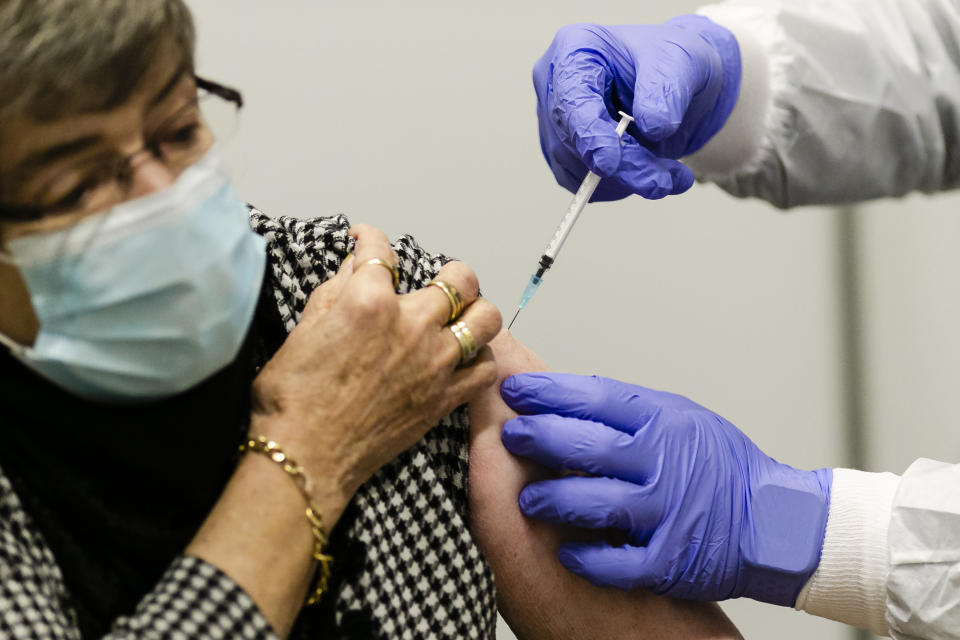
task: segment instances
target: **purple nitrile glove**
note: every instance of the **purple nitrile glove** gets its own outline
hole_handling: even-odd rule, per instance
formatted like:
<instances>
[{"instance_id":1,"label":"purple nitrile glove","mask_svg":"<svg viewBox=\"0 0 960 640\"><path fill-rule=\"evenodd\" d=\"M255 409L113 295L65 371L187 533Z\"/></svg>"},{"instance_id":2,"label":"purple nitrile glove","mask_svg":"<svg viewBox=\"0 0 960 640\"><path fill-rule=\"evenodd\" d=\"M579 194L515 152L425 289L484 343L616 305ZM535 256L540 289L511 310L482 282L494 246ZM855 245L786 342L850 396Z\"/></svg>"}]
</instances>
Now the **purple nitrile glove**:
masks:
<instances>
[{"instance_id":1,"label":"purple nitrile glove","mask_svg":"<svg viewBox=\"0 0 960 640\"><path fill-rule=\"evenodd\" d=\"M676 160L700 149L723 127L739 96L741 65L739 45L731 32L702 16L683 15L660 25L618 25L573 24L560 28L548 49L534 66L533 78L537 99L541 149L559 184L575 192L589 168L603 178L593 196L594 201L620 199L634 193L653 199L684 192L693 184L693 171ZM618 110L630 113L637 121L629 127L621 145L615 132Z\"/></svg>"},{"instance_id":2,"label":"purple nitrile glove","mask_svg":"<svg viewBox=\"0 0 960 640\"><path fill-rule=\"evenodd\" d=\"M529 484L518 498L523 512L530 517L591 528L617 528L625 531L631 543L617 547L604 544L570 543L561 546L559 558L564 567L598 585L626 589L641 588L686 599L719 600L742 596L790 607L819 563L829 506L832 470L805 471L794 469L767 456L731 423L682 396L653 390L606 378L544 373L511 376L502 384L502 398L521 416L506 423L501 438L509 451L558 470L568 469L589 473L594 477L572 476Z\"/></svg>"}]
</instances>

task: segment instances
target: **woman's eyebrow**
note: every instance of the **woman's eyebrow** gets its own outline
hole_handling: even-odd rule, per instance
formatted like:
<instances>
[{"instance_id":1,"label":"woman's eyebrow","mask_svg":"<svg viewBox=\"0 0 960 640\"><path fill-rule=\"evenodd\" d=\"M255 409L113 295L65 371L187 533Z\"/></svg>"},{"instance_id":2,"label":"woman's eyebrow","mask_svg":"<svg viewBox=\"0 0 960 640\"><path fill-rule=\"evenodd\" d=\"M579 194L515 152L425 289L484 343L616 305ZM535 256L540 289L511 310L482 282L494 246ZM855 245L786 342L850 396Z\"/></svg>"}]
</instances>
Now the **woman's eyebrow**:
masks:
<instances>
[{"instance_id":1,"label":"woman's eyebrow","mask_svg":"<svg viewBox=\"0 0 960 640\"><path fill-rule=\"evenodd\" d=\"M97 134L79 137L73 140L64 141L49 147L34 151L16 165L11 173L16 174L27 173L37 170L45 165L68 156L76 154L88 148L103 142L104 136Z\"/></svg>"},{"instance_id":2,"label":"woman's eyebrow","mask_svg":"<svg viewBox=\"0 0 960 640\"><path fill-rule=\"evenodd\" d=\"M104 138L102 135L88 135L58 143L53 146L36 150L24 158L10 173L14 174L26 174L37 170L50 163L80 152L103 142ZM157 93L150 99L149 106L155 106L165 99L179 83L187 71L186 67L182 66L175 70Z\"/></svg>"},{"instance_id":3,"label":"woman's eyebrow","mask_svg":"<svg viewBox=\"0 0 960 640\"><path fill-rule=\"evenodd\" d=\"M164 100L173 90L179 83L188 70L182 64L178 69L173 72L171 76L159 91L151 99L148 104L149 108L155 106Z\"/></svg>"}]
</instances>

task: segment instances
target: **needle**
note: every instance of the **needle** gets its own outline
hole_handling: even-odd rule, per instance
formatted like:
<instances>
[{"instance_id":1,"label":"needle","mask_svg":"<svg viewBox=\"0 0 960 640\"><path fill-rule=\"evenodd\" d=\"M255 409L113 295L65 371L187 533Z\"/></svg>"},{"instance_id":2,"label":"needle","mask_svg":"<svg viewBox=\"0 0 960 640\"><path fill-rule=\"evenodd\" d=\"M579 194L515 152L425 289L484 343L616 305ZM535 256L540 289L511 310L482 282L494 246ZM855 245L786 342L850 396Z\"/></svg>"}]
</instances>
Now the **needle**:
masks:
<instances>
[{"instance_id":1,"label":"needle","mask_svg":"<svg viewBox=\"0 0 960 640\"><path fill-rule=\"evenodd\" d=\"M508 326L508 330L510 330L511 329L519 314L522 308L518 308L516 312Z\"/></svg>"},{"instance_id":2,"label":"needle","mask_svg":"<svg viewBox=\"0 0 960 640\"><path fill-rule=\"evenodd\" d=\"M546 249L540 258L538 270L531 277L525 288L516 313L508 326L508 330L513 326L520 312L534 296L543 280L544 275L552 266L559 252L584 208L589 201L601 180L600 176L589 170L554 233ZM634 119L625 112L620 111L621 118L615 131L620 138L627 127Z\"/></svg>"}]
</instances>

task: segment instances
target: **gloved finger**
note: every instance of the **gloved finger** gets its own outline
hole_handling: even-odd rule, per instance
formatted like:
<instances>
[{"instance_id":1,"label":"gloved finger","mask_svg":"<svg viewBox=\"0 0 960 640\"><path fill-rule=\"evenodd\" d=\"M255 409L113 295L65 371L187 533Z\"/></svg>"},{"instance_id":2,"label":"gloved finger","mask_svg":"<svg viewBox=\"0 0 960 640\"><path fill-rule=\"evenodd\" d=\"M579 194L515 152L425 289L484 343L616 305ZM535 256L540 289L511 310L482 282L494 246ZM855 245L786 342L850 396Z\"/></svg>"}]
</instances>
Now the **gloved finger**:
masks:
<instances>
[{"instance_id":1,"label":"gloved finger","mask_svg":"<svg viewBox=\"0 0 960 640\"><path fill-rule=\"evenodd\" d=\"M664 516L664 505L653 488L613 478L569 476L563 478L536 482L526 486L520 493L519 504L522 511L529 517L558 524L564 524L588 528L614 528L621 529L640 539L648 539L659 525Z\"/></svg>"},{"instance_id":2,"label":"gloved finger","mask_svg":"<svg viewBox=\"0 0 960 640\"><path fill-rule=\"evenodd\" d=\"M579 157L557 139L553 139L548 145L549 151L544 154L557 182L571 193L575 193L579 188L588 170ZM636 192L625 184L618 175L612 177L602 178L589 202L612 201L622 199L632 195Z\"/></svg>"},{"instance_id":3,"label":"gloved finger","mask_svg":"<svg viewBox=\"0 0 960 640\"><path fill-rule=\"evenodd\" d=\"M561 546L558 555L560 563L571 572L584 578L597 587L614 587L625 590L641 588L653 589L661 585L661 578L652 571L649 559L650 553L648 548L629 545L614 547L609 545L581 543L568 543Z\"/></svg>"},{"instance_id":4,"label":"gloved finger","mask_svg":"<svg viewBox=\"0 0 960 640\"><path fill-rule=\"evenodd\" d=\"M647 199L657 199L682 193L693 185L693 174L690 169L678 161L668 158L658 157L651 151L632 140L625 139L622 151L621 162L614 179L602 180L592 200L601 200L618 199L624 190L629 194L637 194Z\"/></svg>"},{"instance_id":5,"label":"gloved finger","mask_svg":"<svg viewBox=\"0 0 960 640\"><path fill-rule=\"evenodd\" d=\"M693 171L679 161L668 158L661 158L632 139L625 138L619 167L612 177L602 178L590 202L618 200L636 194L648 199L656 199L685 192L694 182ZM571 192L576 192L587 172L587 168L576 154L558 140L553 139L548 142L545 157L558 183Z\"/></svg>"},{"instance_id":6,"label":"gloved finger","mask_svg":"<svg viewBox=\"0 0 960 640\"><path fill-rule=\"evenodd\" d=\"M573 149L584 165L599 175L605 177L613 175L620 165L620 139L616 132L617 124L609 113L604 99L605 89L609 74L606 62L595 51L581 50L572 53L556 62L551 92L547 96L547 106L561 142Z\"/></svg>"},{"instance_id":7,"label":"gloved finger","mask_svg":"<svg viewBox=\"0 0 960 640\"><path fill-rule=\"evenodd\" d=\"M695 176L693 170L681 162L667 158L662 158L663 166L667 167L671 174L674 188L673 194L677 195L685 192L691 188L695 181Z\"/></svg>"},{"instance_id":8,"label":"gloved finger","mask_svg":"<svg viewBox=\"0 0 960 640\"><path fill-rule=\"evenodd\" d=\"M598 422L630 434L634 433L649 421L660 410L664 396L671 395L657 391L607 378L547 372L537 372L510 376L501 384L501 397L515 412L522 414L554 414Z\"/></svg>"},{"instance_id":9,"label":"gloved finger","mask_svg":"<svg viewBox=\"0 0 960 640\"><path fill-rule=\"evenodd\" d=\"M553 137L546 145L546 149L544 155L557 183L572 193L577 191L588 170L579 157L557 138Z\"/></svg>"},{"instance_id":10,"label":"gloved finger","mask_svg":"<svg viewBox=\"0 0 960 640\"><path fill-rule=\"evenodd\" d=\"M626 185L616 176L611 178L603 178L598 185L596 190L591 198L590 202L603 202L620 200L634 195L635 191Z\"/></svg>"},{"instance_id":11,"label":"gloved finger","mask_svg":"<svg viewBox=\"0 0 960 640\"><path fill-rule=\"evenodd\" d=\"M609 476L636 483L643 484L655 469L645 463L649 452L635 446L634 438L622 432L599 423L549 414L530 416L520 416L508 421L504 426L500 436L504 445L513 454L531 459L540 464L556 470L569 469L597 475Z\"/></svg>"}]
</instances>

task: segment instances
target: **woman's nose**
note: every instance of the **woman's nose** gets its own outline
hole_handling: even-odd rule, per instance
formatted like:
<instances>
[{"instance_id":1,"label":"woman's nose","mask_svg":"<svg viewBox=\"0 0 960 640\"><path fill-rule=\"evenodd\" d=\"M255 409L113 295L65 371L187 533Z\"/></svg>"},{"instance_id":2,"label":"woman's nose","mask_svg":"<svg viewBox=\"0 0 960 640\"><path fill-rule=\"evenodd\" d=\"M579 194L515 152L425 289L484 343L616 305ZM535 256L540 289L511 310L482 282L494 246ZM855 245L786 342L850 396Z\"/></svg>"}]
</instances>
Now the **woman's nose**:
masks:
<instances>
[{"instance_id":1,"label":"woman's nose","mask_svg":"<svg viewBox=\"0 0 960 640\"><path fill-rule=\"evenodd\" d=\"M134 199L163 189L173 184L175 177L169 168L161 161L151 153L145 152L132 159L130 163L130 182L128 199Z\"/></svg>"}]
</instances>

